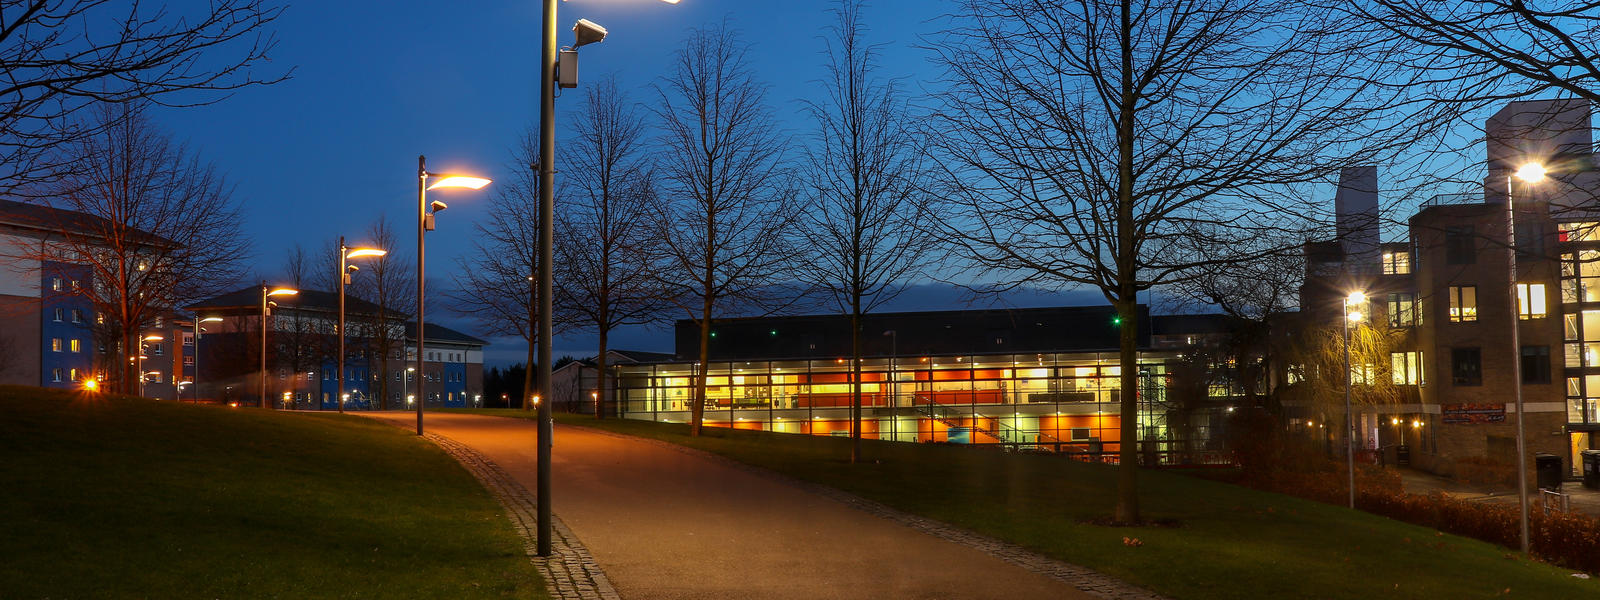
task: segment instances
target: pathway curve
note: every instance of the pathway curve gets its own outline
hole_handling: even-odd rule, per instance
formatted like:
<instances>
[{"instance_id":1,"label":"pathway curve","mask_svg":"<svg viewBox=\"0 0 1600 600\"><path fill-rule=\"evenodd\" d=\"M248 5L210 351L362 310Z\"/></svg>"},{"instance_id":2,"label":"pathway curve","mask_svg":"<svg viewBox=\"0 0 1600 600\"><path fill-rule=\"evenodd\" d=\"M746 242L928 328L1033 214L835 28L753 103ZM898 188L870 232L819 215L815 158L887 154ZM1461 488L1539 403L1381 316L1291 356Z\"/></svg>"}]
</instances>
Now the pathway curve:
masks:
<instances>
[{"instance_id":1,"label":"pathway curve","mask_svg":"<svg viewBox=\"0 0 1600 600\"><path fill-rule=\"evenodd\" d=\"M554 439L553 491L558 521L586 546L619 596L630 598L1157 598L1149 593L1098 574L827 489L796 482L707 454L659 442L558 424ZM529 420L436 412L428 417L429 432L470 448L529 490L536 488L535 423ZM411 413L375 413L372 417L404 423Z\"/></svg>"}]
</instances>

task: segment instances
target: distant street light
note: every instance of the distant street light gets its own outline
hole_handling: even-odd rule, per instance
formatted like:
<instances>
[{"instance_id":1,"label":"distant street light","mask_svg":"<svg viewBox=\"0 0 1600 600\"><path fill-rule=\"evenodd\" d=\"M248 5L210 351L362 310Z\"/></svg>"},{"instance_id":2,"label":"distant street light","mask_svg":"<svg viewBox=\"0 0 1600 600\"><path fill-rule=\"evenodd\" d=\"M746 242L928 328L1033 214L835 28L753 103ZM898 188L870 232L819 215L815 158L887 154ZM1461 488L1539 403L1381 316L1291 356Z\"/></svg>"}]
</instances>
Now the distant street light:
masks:
<instances>
[{"instance_id":1,"label":"distant street light","mask_svg":"<svg viewBox=\"0 0 1600 600\"><path fill-rule=\"evenodd\" d=\"M151 334L143 337L140 342L139 350L139 354L137 358L137 369L139 373L139 396L145 397L145 385L147 381L148 375L143 368L143 362L146 357L146 352L149 342L156 341L161 341L165 338L159 335Z\"/></svg>"},{"instance_id":2,"label":"distant street light","mask_svg":"<svg viewBox=\"0 0 1600 600\"><path fill-rule=\"evenodd\" d=\"M285 287L269 288L263 281L260 285L261 295L261 316L260 327L261 331L260 360L260 407L264 409L269 407L267 396L267 338L268 332L267 321L270 307L275 307L277 303L270 301L272 297L298 294L299 290Z\"/></svg>"},{"instance_id":3,"label":"distant street light","mask_svg":"<svg viewBox=\"0 0 1600 600\"><path fill-rule=\"evenodd\" d=\"M211 322L220 322L224 320L220 317L211 317L199 318L197 317L193 324L193 344L192 385L194 389L195 403L198 404L200 397L199 386L200 380L198 376L200 365L200 340L204 331L202 327L202 323Z\"/></svg>"},{"instance_id":4,"label":"distant street light","mask_svg":"<svg viewBox=\"0 0 1600 600\"><path fill-rule=\"evenodd\" d=\"M1510 317L1510 336L1513 383L1515 400L1517 469L1520 530L1520 549L1526 555L1530 550L1528 485L1527 481L1526 450L1520 340L1519 335L1521 312L1517 282L1518 274L1514 227L1514 201L1512 175L1508 174L1506 178L1506 248L1509 274L1508 287L1509 306L1512 310ZM1544 180L1547 172L1543 164L1529 163L1521 166L1514 175L1528 184L1535 184Z\"/></svg>"},{"instance_id":5,"label":"distant street light","mask_svg":"<svg viewBox=\"0 0 1600 600\"><path fill-rule=\"evenodd\" d=\"M346 352L346 317L345 313L346 295L346 286L350 283L351 275L359 268L354 265L348 265L347 261L352 258L381 257L387 254L386 250L374 248L347 248L344 236L340 236L338 245L340 258L338 276L338 317L337 332L339 340L338 347L338 363L337 374L338 380L336 397L338 412L342 414L347 396L345 392L346 376L345 370Z\"/></svg>"},{"instance_id":6,"label":"distant street light","mask_svg":"<svg viewBox=\"0 0 1600 600\"><path fill-rule=\"evenodd\" d=\"M1365 315L1359 310L1352 313L1351 306L1360 307L1367 303L1367 297L1363 292L1357 291L1351 293L1346 299L1344 305L1343 335L1345 355L1345 369L1344 410L1347 459L1348 491L1348 504L1351 509L1355 508L1354 448L1355 428L1352 418L1351 401L1352 371L1351 365L1350 330L1352 324L1361 322Z\"/></svg>"},{"instance_id":7,"label":"distant street light","mask_svg":"<svg viewBox=\"0 0 1600 600\"><path fill-rule=\"evenodd\" d=\"M491 183L490 179L463 175L431 173L426 169L425 156L418 156L418 237L416 331L416 394L417 435L423 435L423 413L426 400L424 360L425 256L425 232L434 229L435 214L446 209L448 205L441 201L434 201L430 204L425 195L429 189L452 188L481 189ZM435 180L432 186L428 183L430 179Z\"/></svg>"}]
</instances>

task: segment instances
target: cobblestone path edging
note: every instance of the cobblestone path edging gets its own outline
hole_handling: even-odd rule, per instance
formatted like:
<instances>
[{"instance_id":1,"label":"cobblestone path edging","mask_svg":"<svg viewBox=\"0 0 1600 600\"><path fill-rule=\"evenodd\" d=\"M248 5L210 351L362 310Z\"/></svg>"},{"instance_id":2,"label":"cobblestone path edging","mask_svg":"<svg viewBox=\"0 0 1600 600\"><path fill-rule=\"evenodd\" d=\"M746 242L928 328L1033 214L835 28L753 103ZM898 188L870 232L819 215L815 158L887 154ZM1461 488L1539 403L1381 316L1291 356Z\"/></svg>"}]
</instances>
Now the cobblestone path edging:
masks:
<instances>
[{"instance_id":1,"label":"cobblestone path edging","mask_svg":"<svg viewBox=\"0 0 1600 600\"><path fill-rule=\"evenodd\" d=\"M905 525L932 536L975 549L1035 573L1049 577L1095 596L1112 600L1168 600L1163 596L1093 570L1048 557L1014 544L935 520L910 514L835 488L790 477L771 470L737 461L721 455L660 440L616 433L599 429L573 425L595 433L653 444L716 462L751 474L778 481L818 494L879 517Z\"/></svg>"},{"instance_id":2,"label":"cobblestone path edging","mask_svg":"<svg viewBox=\"0 0 1600 600\"><path fill-rule=\"evenodd\" d=\"M563 600L621 600L619 596L588 550L558 516L552 515L553 540L551 545L552 555L544 558L537 555L537 498L499 466L468 446L449 438L428 432L425 438L442 448L473 474L501 503L516 530L523 539L527 555L548 584L551 597Z\"/></svg>"}]
</instances>

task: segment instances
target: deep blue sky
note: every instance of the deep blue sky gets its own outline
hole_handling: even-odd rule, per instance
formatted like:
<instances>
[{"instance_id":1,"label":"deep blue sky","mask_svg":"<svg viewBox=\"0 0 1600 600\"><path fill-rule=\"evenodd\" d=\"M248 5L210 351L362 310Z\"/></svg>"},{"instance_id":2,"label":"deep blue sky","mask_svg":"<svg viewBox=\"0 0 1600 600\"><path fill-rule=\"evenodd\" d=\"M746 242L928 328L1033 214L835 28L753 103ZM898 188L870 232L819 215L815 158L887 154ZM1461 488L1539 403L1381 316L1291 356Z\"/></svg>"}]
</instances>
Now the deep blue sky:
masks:
<instances>
[{"instance_id":1,"label":"deep blue sky","mask_svg":"<svg viewBox=\"0 0 1600 600\"><path fill-rule=\"evenodd\" d=\"M394 249L414 256L415 156L427 154L430 168L502 176L510 147L526 127L536 122L540 1L384 1L296 2L275 25L280 43L271 55L274 66L294 69L291 80L272 86L248 89L216 105L160 112L160 121L233 179L253 239L258 272L275 273L296 241L313 250L339 235L358 236L378 214L387 215L403 234L404 246ZM822 37L834 4L826 0L685 0L674 6L655 0L570 0L560 6L561 45L571 44L570 26L581 16L606 26L610 34L605 42L583 48L581 74L587 82L613 72L635 102L648 102L654 94L648 87L665 69L690 28L728 20L751 46L750 65L771 87L769 102L777 119L797 137L808 131L798 100L808 95L822 73ZM919 36L936 30L946 3L933 0L874 0L865 11L873 39L881 44L883 74L900 79L913 96L939 74L916 45ZM482 217L483 194L452 194L436 231L428 235L430 280L445 280L456 259L470 249L471 222ZM625 331L615 346L670 351L670 336ZM517 360L524 350L511 340L495 340L489 363L502 364ZM556 341L555 354L592 355L589 336L572 336ZM919 294L919 301L898 303L899 309L946 308L957 294ZM473 332L472 324L437 312L441 322ZM558 100L558 122L576 103ZM1055 298L1039 297L1026 304L1061 304Z\"/></svg>"}]
</instances>

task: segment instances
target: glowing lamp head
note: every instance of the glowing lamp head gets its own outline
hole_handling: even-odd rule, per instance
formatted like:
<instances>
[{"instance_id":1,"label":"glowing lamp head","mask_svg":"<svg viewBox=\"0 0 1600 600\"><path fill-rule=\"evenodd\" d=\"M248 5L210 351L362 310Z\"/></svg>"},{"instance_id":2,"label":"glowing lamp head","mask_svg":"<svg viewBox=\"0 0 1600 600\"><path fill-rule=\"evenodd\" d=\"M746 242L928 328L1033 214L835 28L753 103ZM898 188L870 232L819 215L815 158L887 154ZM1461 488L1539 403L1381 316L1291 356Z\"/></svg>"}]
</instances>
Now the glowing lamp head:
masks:
<instances>
[{"instance_id":1,"label":"glowing lamp head","mask_svg":"<svg viewBox=\"0 0 1600 600\"><path fill-rule=\"evenodd\" d=\"M94 391L98 390L99 385L97 380L92 378L87 380L83 382L83 388L87 391Z\"/></svg>"},{"instance_id":2,"label":"glowing lamp head","mask_svg":"<svg viewBox=\"0 0 1600 600\"><path fill-rule=\"evenodd\" d=\"M1522 166L1516 171L1517 178L1529 183L1536 183L1543 180L1546 176L1547 172L1546 168L1542 165L1535 163L1530 163Z\"/></svg>"},{"instance_id":3,"label":"glowing lamp head","mask_svg":"<svg viewBox=\"0 0 1600 600\"><path fill-rule=\"evenodd\" d=\"M1364 314L1358 311L1359 312L1352 312L1348 314L1348 321L1351 323L1359 323L1364 320L1365 316Z\"/></svg>"},{"instance_id":4,"label":"glowing lamp head","mask_svg":"<svg viewBox=\"0 0 1600 600\"><path fill-rule=\"evenodd\" d=\"M266 293L267 297L272 297L288 295L298 295L299 290L291 288L278 288L270 290Z\"/></svg>"},{"instance_id":5,"label":"glowing lamp head","mask_svg":"<svg viewBox=\"0 0 1600 600\"><path fill-rule=\"evenodd\" d=\"M1358 305L1367 302L1367 296L1362 291L1357 291L1351 293L1347 298L1347 304L1352 305Z\"/></svg>"},{"instance_id":6,"label":"glowing lamp head","mask_svg":"<svg viewBox=\"0 0 1600 600\"><path fill-rule=\"evenodd\" d=\"M381 257L387 254L386 250L374 248L356 248L351 250L345 257L348 259L367 257Z\"/></svg>"},{"instance_id":7,"label":"glowing lamp head","mask_svg":"<svg viewBox=\"0 0 1600 600\"><path fill-rule=\"evenodd\" d=\"M143 338L143 341L160 341L164 340L164 337L160 335L156 335L152 334L153 335L148 335Z\"/></svg>"},{"instance_id":8,"label":"glowing lamp head","mask_svg":"<svg viewBox=\"0 0 1600 600\"><path fill-rule=\"evenodd\" d=\"M442 176L427 188L431 190L445 188L464 188L476 190L481 189L491 183L491 179L469 176L450 175Z\"/></svg>"},{"instance_id":9,"label":"glowing lamp head","mask_svg":"<svg viewBox=\"0 0 1600 600\"><path fill-rule=\"evenodd\" d=\"M199 320L200 323L213 322L220 322L224 320L220 317L207 317Z\"/></svg>"}]
</instances>

